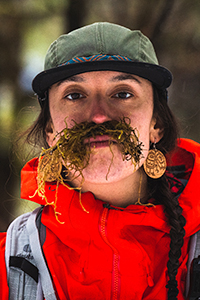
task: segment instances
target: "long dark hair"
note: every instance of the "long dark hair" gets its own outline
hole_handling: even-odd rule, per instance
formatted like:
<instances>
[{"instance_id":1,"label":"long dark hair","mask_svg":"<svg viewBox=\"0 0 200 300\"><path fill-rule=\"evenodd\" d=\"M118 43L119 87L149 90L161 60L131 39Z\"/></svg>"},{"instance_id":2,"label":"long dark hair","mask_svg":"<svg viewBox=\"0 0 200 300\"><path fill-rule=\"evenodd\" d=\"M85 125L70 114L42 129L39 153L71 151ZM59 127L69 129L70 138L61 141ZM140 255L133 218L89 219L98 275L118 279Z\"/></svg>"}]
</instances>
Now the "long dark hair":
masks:
<instances>
[{"instance_id":1,"label":"long dark hair","mask_svg":"<svg viewBox=\"0 0 200 300\"><path fill-rule=\"evenodd\" d=\"M155 180L148 177L148 188L150 193L157 203L162 204L164 207L168 222L171 228L170 233L171 242L170 244L169 259L167 264L169 280L167 285L168 291L168 299L172 300L176 300L178 295L179 291L177 287L176 275L178 271L179 263L179 259L181 255L181 249L183 245L183 240L185 233L184 227L185 223L185 219L182 215L182 209L179 204L177 195L172 193L169 187L166 175L164 175L160 178ZM163 93L154 87L154 117L156 118L157 122L156 126L163 129L164 132L163 137L160 141L156 146L159 150L165 154L169 153L177 147L177 142L179 135L179 128L175 119L167 103L166 98Z\"/></svg>"},{"instance_id":2,"label":"long dark hair","mask_svg":"<svg viewBox=\"0 0 200 300\"><path fill-rule=\"evenodd\" d=\"M23 134L25 137L25 142L34 147L38 146L46 149L50 147L49 146L47 142L47 132L52 132L52 124L49 107L49 103L47 94L46 93L46 98L41 102L40 100L41 110L37 118L34 122L31 127L27 129L27 131Z\"/></svg>"},{"instance_id":3,"label":"long dark hair","mask_svg":"<svg viewBox=\"0 0 200 300\"><path fill-rule=\"evenodd\" d=\"M155 202L164 206L168 222L171 228L170 233L171 242L170 244L169 259L167 264L169 280L167 285L168 291L168 299L173 300L177 299L178 292L176 277L179 265L179 259L181 255L181 249L183 244L185 219L182 215L182 209L180 206L176 195L171 192L166 176L164 175L160 178L155 180L148 177L148 186L149 194L157 201ZM166 95L155 87L153 87L154 91L154 116L157 120L156 127L160 128L164 131L163 138L155 145L162 153L167 154L176 148L179 130L178 129L177 123L166 101ZM48 97L41 103L41 111L37 119L26 133L26 142L34 146L38 145L48 149L48 145L46 141L46 133L52 131L51 127L52 123L49 110Z\"/></svg>"}]
</instances>

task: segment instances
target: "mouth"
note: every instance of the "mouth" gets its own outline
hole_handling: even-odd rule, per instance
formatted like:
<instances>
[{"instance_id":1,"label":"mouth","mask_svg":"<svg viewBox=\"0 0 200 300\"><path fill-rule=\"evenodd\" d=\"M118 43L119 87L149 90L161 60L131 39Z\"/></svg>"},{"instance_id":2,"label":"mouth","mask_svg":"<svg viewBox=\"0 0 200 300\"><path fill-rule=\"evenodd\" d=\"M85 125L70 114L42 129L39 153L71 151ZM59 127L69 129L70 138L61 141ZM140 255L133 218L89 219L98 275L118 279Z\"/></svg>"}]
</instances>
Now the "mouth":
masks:
<instances>
[{"instance_id":1,"label":"mouth","mask_svg":"<svg viewBox=\"0 0 200 300\"><path fill-rule=\"evenodd\" d=\"M104 136L97 135L95 138L93 137L88 138L84 140L84 144L89 145L91 149L92 148L98 148L109 147L110 145L110 143L116 143L115 140L111 139L108 135L102 135Z\"/></svg>"}]
</instances>

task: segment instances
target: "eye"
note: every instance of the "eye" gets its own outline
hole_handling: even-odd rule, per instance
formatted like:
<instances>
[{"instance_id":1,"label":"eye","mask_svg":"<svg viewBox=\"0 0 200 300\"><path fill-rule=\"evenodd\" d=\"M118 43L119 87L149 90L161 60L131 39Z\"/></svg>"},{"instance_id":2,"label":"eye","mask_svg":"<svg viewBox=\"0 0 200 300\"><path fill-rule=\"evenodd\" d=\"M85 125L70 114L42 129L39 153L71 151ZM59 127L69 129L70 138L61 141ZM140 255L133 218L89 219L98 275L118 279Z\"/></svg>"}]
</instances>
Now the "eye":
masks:
<instances>
[{"instance_id":1,"label":"eye","mask_svg":"<svg viewBox=\"0 0 200 300\"><path fill-rule=\"evenodd\" d=\"M71 93L65 96L64 98L70 100L71 101L76 100L80 100L78 99L84 98L84 94L83 96L82 94L77 92L72 92L74 93Z\"/></svg>"},{"instance_id":2,"label":"eye","mask_svg":"<svg viewBox=\"0 0 200 300\"><path fill-rule=\"evenodd\" d=\"M132 96L133 98L133 94L130 93L125 91L120 91L122 92L119 92L113 95L112 98L127 99L131 98Z\"/></svg>"}]
</instances>

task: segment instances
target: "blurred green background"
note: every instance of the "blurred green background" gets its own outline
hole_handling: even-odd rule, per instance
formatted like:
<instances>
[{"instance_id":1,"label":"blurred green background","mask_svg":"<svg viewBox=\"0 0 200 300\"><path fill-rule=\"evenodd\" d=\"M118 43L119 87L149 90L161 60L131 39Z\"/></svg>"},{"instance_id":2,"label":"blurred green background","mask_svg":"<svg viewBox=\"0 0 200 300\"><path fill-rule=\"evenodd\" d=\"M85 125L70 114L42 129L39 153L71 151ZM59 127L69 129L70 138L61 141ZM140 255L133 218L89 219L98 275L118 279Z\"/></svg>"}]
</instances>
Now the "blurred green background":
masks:
<instances>
[{"instance_id":1,"label":"blurred green background","mask_svg":"<svg viewBox=\"0 0 200 300\"><path fill-rule=\"evenodd\" d=\"M200 0L71 0L0 0L0 178L1 182L0 189L0 231L4 231L12 220L20 214L35 207L28 201L20 200L20 170L27 160L29 151L23 144L16 150L14 139L20 131L25 130L37 116L39 109L36 98L31 89L32 78L43 69L43 60L48 47L60 34L66 33L78 27L99 21L105 21L117 23L133 29L139 29L153 41L160 63L171 70L174 78L173 83L169 90L169 104L173 111L180 121L182 128L181 136L200 142L200 4Z\"/></svg>"}]
</instances>

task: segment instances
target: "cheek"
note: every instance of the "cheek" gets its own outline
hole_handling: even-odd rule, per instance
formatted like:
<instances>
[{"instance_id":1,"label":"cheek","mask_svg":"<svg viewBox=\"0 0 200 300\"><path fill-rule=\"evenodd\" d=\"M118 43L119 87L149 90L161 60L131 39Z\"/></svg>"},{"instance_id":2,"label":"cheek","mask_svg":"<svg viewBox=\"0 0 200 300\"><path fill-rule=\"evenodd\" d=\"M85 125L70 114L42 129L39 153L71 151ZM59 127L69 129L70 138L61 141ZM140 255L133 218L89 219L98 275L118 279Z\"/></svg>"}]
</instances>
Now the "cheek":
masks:
<instances>
[{"instance_id":1,"label":"cheek","mask_svg":"<svg viewBox=\"0 0 200 300\"><path fill-rule=\"evenodd\" d=\"M57 132L59 132L66 127L65 122L65 120L64 122L65 118L63 114L55 111L53 111L52 113L51 111L51 116L53 124L54 130Z\"/></svg>"},{"instance_id":2,"label":"cheek","mask_svg":"<svg viewBox=\"0 0 200 300\"><path fill-rule=\"evenodd\" d=\"M148 152L150 141L150 134L151 122L152 114L150 110L148 114L147 114L143 112L142 113L138 113L135 115L134 116L132 115L130 119L131 119L131 125L132 127L137 129L138 131L138 136L140 143L141 141L144 146L143 147L143 154L146 158L146 153Z\"/></svg>"},{"instance_id":3,"label":"cheek","mask_svg":"<svg viewBox=\"0 0 200 300\"><path fill-rule=\"evenodd\" d=\"M143 112L141 113L137 113L133 115L130 117L131 123L132 128L137 128L140 134L146 134L148 135L150 131L152 116L151 112L148 114L147 114Z\"/></svg>"},{"instance_id":4,"label":"cheek","mask_svg":"<svg viewBox=\"0 0 200 300\"><path fill-rule=\"evenodd\" d=\"M58 103L57 105L55 100L55 103L51 103L50 101L50 113L52 120L55 132L59 132L65 128L66 126L65 122L67 122L68 124L69 115L67 110L65 106L62 106Z\"/></svg>"},{"instance_id":5,"label":"cheek","mask_svg":"<svg viewBox=\"0 0 200 300\"><path fill-rule=\"evenodd\" d=\"M83 119L84 115L81 111L81 113L74 112L67 110L61 109L63 110L53 109L52 108L51 115L51 116L54 128L55 131L58 132L62 131L65 127L71 128L76 124L74 123L79 123L85 120Z\"/></svg>"},{"instance_id":6,"label":"cheek","mask_svg":"<svg viewBox=\"0 0 200 300\"><path fill-rule=\"evenodd\" d=\"M65 122L66 117L68 116L67 107L62 102L59 98L56 92L53 91L55 90L50 90L49 95L49 108L52 121L53 125L54 133L59 132L66 127Z\"/></svg>"}]
</instances>

